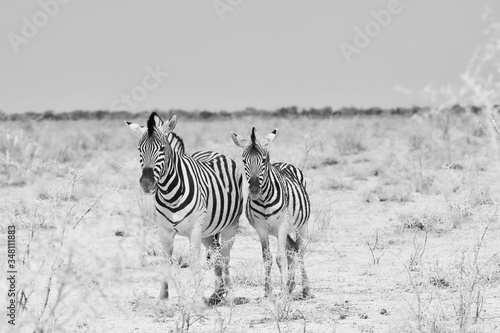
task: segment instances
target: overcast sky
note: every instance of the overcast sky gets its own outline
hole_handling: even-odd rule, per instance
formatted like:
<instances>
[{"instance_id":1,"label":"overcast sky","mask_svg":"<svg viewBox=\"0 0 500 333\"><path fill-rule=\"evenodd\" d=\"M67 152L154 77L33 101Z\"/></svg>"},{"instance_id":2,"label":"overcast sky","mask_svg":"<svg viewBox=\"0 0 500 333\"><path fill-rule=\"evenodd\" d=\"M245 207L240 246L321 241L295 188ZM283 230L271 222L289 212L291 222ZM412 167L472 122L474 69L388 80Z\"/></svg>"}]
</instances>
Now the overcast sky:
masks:
<instances>
[{"instance_id":1,"label":"overcast sky","mask_svg":"<svg viewBox=\"0 0 500 333\"><path fill-rule=\"evenodd\" d=\"M428 83L437 86L459 83L459 75L465 68L473 50L485 40L481 16L487 4L500 19L500 0L400 0L345 0L341 1L329 0L170 0L141 1L121 0L71 0L42 0L36 1L2 1L0 5L1 60L0 65L0 109L5 112L116 109L140 110L181 108L185 109L232 110L249 107L272 109L282 106L297 105L301 107L344 106L404 106L430 104L418 94ZM359 31L367 32L373 36L359 37ZM372 11L379 13L379 24Z\"/></svg>"}]
</instances>

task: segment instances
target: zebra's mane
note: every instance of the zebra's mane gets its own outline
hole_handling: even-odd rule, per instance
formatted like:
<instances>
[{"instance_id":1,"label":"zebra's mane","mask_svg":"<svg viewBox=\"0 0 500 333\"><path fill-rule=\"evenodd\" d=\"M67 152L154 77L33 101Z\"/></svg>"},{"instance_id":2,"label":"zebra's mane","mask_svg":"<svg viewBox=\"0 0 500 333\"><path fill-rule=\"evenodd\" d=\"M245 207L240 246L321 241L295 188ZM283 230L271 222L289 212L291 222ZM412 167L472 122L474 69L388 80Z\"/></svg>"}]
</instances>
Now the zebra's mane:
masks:
<instances>
[{"instance_id":1,"label":"zebra's mane","mask_svg":"<svg viewBox=\"0 0 500 333\"><path fill-rule=\"evenodd\" d=\"M156 112L152 112L147 122L148 136L151 137L153 136L156 125L155 118L155 116L159 118L160 120L160 118Z\"/></svg>"},{"instance_id":2,"label":"zebra's mane","mask_svg":"<svg viewBox=\"0 0 500 333\"><path fill-rule=\"evenodd\" d=\"M185 152L183 140L176 134L173 132L169 132L167 135L167 139L174 152L180 154L184 154ZM163 126L163 122L159 116L156 112L152 112L147 122L148 137L152 137L154 135L155 129L157 126L155 117L159 117L158 118L160 122L159 126Z\"/></svg>"},{"instance_id":3,"label":"zebra's mane","mask_svg":"<svg viewBox=\"0 0 500 333\"><path fill-rule=\"evenodd\" d=\"M167 134L167 139L174 153L180 154L184 154L185 153L185 149L183 141L176 133L172 132L171 132Z\"/></svg>"},{"instance_id":4,"label":"zebra's mane","mask_svg":"<svg viewBox=\"0 0 500 333\"><path fill-rule=\"evenodd\" d=\"M255 127L252 127L251 140L253 146L255 146L256 142Z\"/></svg>"},{"instance_id":5,"label":"zebra's mane","mask_svg":"<svg viewBox=\"0 0 500 333\"><path fill-rule=\"evenodd\" d=\"M251 143L248 150L250 154L260 154L261 147L256 137L255 131L255 127L252 128L251 139Z\"/></svg>"}]
</instances>

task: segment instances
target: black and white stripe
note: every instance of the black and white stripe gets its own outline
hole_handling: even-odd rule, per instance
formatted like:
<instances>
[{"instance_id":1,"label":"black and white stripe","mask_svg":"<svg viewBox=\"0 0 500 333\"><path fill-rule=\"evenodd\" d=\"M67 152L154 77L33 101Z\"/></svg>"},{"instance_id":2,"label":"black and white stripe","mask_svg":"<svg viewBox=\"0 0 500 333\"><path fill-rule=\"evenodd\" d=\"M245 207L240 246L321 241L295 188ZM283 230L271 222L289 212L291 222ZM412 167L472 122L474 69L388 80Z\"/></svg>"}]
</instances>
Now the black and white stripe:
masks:
<instances>
[{"instance_id":1,"label":"black and white stripe","mask_svg":"<svg viewBox=\"0 0 500 333\"><path fill-rule=\"evenodd\" d=\"M235 162L225 156L215 152L197 152L190 156L185 154L183 145L179 138L173 133L169 133L168 139L173 151L170 161L162 173L155 168L159 180L155 198L157 212L171 224L174 229L189 217L202 211L208 215L202 230L202 237L207 237L219 233L233 223L237 222L242 210L242 196L241 192L242 182L242 177L238 174Z\"/></svg>"},{"instance_id":2,"label":"black and white stripe","mask_svg":"<svg viewBox=\"0 0 500 333\"><path fill-rule=\"evenodd\" d=\"M278 162L270 164L269 169L268 176L262 179L261 199L247 201L247 218L266 219L279 214L289 208L293 221L294 229L299 229L308 221L310 214L310 203L308 195L306 191L306 185L302 171L292 165L287 163ZM254 163L259 163L260 159L257 155L250 154L245 157L246 161L254 161ZM245 169L247 179L252 178Z\"/></svg>"}]
</instances>

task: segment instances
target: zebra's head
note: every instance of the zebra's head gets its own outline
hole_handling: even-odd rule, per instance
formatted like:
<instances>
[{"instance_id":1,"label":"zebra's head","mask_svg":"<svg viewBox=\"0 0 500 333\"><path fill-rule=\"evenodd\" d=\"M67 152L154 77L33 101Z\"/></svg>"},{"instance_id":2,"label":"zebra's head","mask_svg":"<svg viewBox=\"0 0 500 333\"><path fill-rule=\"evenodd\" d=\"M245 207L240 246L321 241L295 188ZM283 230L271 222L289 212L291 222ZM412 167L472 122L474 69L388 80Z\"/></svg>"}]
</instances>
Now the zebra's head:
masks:
<instances>
[{"instance_id":1,"label":"zebra's head","mask_svg":"<svg viewBox=\"0 0 500 333\"><path fill-rule=\"evenodd\" d=\"M257 138L255 131L255 127L253 126L250 141L238 138L237 134L231 131L231 137L233 141L238 147L243 148L242 158L245 169L245 173L249 186L249 194L251 199L255 200L260 198L262 194L262 188L265 181L268 176L270 165L270 155L266 148L269 143L272 142L276 135L277 129L274 130L264 138Z\"/></svg>"},{"instance_id":2,"label":"zebra's head","mask_svg":"<svg viewBox=\"0 0 500 333\"><path fill-rule=\"evenodd\" d=\"M150 116L147 123L147 127L126 121L126 123L133 131L141 136L138 146L142 171L142 175L139 181L142 188L145 193L151 194L155 192L159 180L165 167L165 161L171 159L172 151L167 138L167 134L175 129L176 123L176 115L172 116L167 122L163 122L154 111Z\"/></svg>"}]
</instances>

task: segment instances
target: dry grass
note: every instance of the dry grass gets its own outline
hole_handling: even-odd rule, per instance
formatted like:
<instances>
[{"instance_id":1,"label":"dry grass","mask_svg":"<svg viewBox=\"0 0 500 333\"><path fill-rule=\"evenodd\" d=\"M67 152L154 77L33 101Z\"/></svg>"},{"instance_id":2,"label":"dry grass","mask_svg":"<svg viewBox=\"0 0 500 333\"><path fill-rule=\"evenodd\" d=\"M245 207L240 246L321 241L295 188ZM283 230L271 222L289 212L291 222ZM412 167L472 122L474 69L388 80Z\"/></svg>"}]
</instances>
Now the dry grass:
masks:
<instances>
[{"instance_id":1,"label":"dry grass","mask_svg":"<svg viewBox=\"0 0 500 333\"><path fill-rule=\"evenodd\" d=\"M434 130L443 134L443 124L432 118L364 118L320 120L253 119L204 122L179 120L178 133L184 140L187 152L208 149L222 152L236 160L241 168L240 151L230 143L229 131L247 134L254 125L262 136L277 126L279 134L270 147L271 160L291 162L304 167L312 205L306 261L315 298L303 301L287 298L263 299L263 268L260 245L255 232L243 217L232 255L231 268L235 296L249 298L249 304L206 309L199 313L191 309L192 295L208 296L213 287L213 274L208 264L200 266L201 285L194 284L190 270L166 265L156 232L151 199L138 191L139 166L136 148L137 140L122 123L83 121L0 123L1 181L6 194L2 198L3 222L18 225L18 261L24 260L19 276L19 306L27 306L18 313L19 331L127 331L131 327L151 331L229 332L242 330L295 332L342 331L366 332L391 331L421 327L421 332L446 332L447 327L466 327L469 331L490 332L500 324L493 314L500 309L493 295L498 294L500 230L497 219L491 213L497 206L499 189L490 162L492 157L483 153L489 139L473 131L477 125L475 117L454 116L449 118L447 136L428 137ZM165 276L172 280L172 299L166 303L157 300L160 282ZM178 237L173 254L182 261L189 251L187 240ZM487 223L488 229L478 247L464 242L472 232L477 236ZM274 293L279 290L279 269L273 265ZM272 249L276 249L275 239L271 239Z\"/></svg>"}]
</instances>

